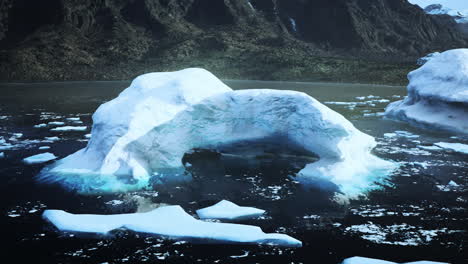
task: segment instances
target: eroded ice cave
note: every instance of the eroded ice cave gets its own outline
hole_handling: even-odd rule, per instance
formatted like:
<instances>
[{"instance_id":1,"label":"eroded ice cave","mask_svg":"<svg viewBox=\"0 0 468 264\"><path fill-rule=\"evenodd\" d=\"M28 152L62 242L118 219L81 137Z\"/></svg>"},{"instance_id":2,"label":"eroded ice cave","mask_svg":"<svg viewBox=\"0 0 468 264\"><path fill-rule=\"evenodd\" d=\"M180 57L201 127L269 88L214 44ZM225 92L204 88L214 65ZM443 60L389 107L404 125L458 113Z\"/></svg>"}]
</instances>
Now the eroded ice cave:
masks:
<instances>
[{"instance_id":1,"label":"eroded ice cave","mask_svg":"<svg viewBox=\"0 0 468 264\"><path fill-rule=\"evenodd\" d=\"M374 138L361 132L340 114L330 109L313 98L301 92L263 89L234 91L206 70L193 68L175 72L145 74L139 77L115 99L100 106L93 116L92 135L87 147L59 161L42 171L39 179L60 182L83 193L128 191L146 187L154 174L167 181L178 180L191 180L186 172L182 160L185 154L195 149L205 149L223 152L240 145L258 147L263 145L278 152L289 150L299 153L318 157L319 161L309 164L298 173L296 179L305 185L327 183L338 191L350 196L357 195L374 186L374 182L384 178L393 167L392 163L371 155L371 151L376 144ZM122 175L132 176L132 181L122 181Z\"/></svg>"}]
</instances>

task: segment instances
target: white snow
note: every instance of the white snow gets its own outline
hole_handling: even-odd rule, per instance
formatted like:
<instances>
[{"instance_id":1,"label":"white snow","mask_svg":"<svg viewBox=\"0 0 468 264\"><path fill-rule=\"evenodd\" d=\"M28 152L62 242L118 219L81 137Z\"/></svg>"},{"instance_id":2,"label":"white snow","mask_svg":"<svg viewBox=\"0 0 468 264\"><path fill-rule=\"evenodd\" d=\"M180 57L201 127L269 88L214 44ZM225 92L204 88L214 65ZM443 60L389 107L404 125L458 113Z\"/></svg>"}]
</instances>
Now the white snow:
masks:
<instances>
[{"instance_id":1,"label":"white snow","mask_svg":"<svg viewBox=\"0 0 468 264\"><path fill-rule=\"evenodd\" d=\"M293 31L295 32L299 31L297 29L297 25L295 19L294 19L290 17L289 20Z\"/></svg>"},{"instance_id":2,"label":"white snow","mask_svg":"<svg viewBox=\"0 0 468 264\"><path fill-rule=\"evenodd\" d=\"M152 174L158 173L160 181L190 180L181 161L184 154L195 149L205 149L228 152L240 145L248 146L251 141L279 152L287 150L320 157L319 161L308 165L298 173L296 179L302 183L332 189L353 197L375 186L375 181L382 180L395 165L374 156L370 152L376 145L374 138L358 130L345 118L304 93L291 91L262 89L233 91L210 73L201 69L187 69L179 72L146 74L135 79L130 86L115 99L100 106L93 116L92 136L87 147L58 162L54 167L44 173L49 180L55 174L78 174L79 179L74 182L74 177L65 177L69 186L85 193L91 189L101 192L125 191L146 187ZM133 176L135 183L131 185L118 179L121 174ZM94 187L96 180L100 185Z\"/></svg>"},{"instance_id":3,"label":"white snow","mask_svg":"<svg viewBox=\"0 0 468 264\"><path fill-rule=\"evenodd\" d=\"M467 9L454 9L444 6L442 2L438 3L429 5L424 8L425 12L430 15L447 15L452 16L457 23L462 23L460 24L468 23L468 4L465 8Z\"/></svg>"},{"instance_id":4,"label":"white snow","mask_svg":"<svg viewBox=\"0 0 468 264\"><path fill-rule=\"evenodd\" d=\"M452 131L459 133L468 134L468 128L468 49L457 49L444 52L429 61L418 69L409 74L408 96L403 100L392 103L387 106L386 113L387 117L409 122L415 125Z\"/></svg>"},{"instance_id":5,"label":"white snow","mask_svg":"<svg viewBox=\"0 0 468 264\"><path fill-rule=\"evenodd\" d=\"M43 153L32 156L22 159L24 160L22 161L28 164L35 164L47 162L53 160L57 158L54 154L50 153Z\"/></svg>"},{"instance_id":6,"label":"white snow","mask_svg":"<svg viewBox=\"0 0 468 264\"><path fill-rule=\"evenodd\" d=\"M361 257L352 257L344 260L341 264L397 264L399 263L382 260L369 258ZM401 263L404 264L449 264L447 263L428 261L417 261L415 262L411 262Z\"/></svg>"},{"instance_id":7,"label":"white snow","mask_svg":"<svg viewBox=\"0 0 468 264\"><path fill-rule=\"evenodd\" d=\"M254 218L262 215L266 212L264 210L251 207L245 207L236 205L236 204L226 200L223 200L212 206L206 208L200 209L196 211L198 216L202 219L208 219L231 220L237 220L241 219Z\"/></svg>"},{"instance_id":8,"label":"white snow","mask_svg":"<svg viewBox=\"0 0 468 264\"><path fill-rule=\"evenodd\" d=\"M61 210L47 210L43 213L43 217L57 227L60 231L106 234L115 229L123 228L137 232L150 234L167 237L174 240L181 240L185 241L189 240L197 242L207 242L249 244L264 244L291 247L301 247L302 243L298 240L284 234L273 233L269 234L264 233L259 227L255 226L224 223L205 222L194 218L188 214L179 206L167 206L158 208L146 213L140 213L112 215L71 214Z\"/></svg>"},{"instance_id":9,"label":"white snow","mask_svg":"<svg viewBox=\"0 0 468 264\"><path fill-rule=\"evenodd\" d=\"M65 126L61 127L57 127L50 130L53 131L60 131L58 132L65 131L85 131L87 128L87 126Z\"/></svg>"},{"instance_id":10,"label":"white snow","mask_svg":"<svg viewBox=\"0 0 468 264\"><path fill-rule=\"evenodd\" d=\"M461 153L468 154L468 145L459 143L454 143L441 142L433 144L439 147L444 149L448 149L453 151Z\"/></svg>"}]
</instances>

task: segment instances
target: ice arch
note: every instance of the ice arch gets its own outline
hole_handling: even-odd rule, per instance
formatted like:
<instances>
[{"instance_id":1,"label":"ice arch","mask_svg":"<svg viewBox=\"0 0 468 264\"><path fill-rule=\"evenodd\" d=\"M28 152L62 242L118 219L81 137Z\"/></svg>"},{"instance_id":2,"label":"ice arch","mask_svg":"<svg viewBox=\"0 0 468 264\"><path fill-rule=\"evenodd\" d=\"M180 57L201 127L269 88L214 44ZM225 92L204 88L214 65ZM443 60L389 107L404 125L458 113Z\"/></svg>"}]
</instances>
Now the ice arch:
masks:
<instances>
[{"instance_id":1,"label":"ice arch","mask_svg":"<svg viewBox=\"0 0 468 264\"><path fill-rule=\"evenodd\" d=\"M146 186L153 174L163 175L166 180L178 180L185 170L182 161L184 154L194 149L206 149L217 150L241 143L248 144L252 142L291 149L318 156L320 160L307 166L299 172L297 179L306 184L314 184L325 181L331 184L347 195L356 195L372 186L375 180L383 177L393 167L392 163L380 159L369 153L376 144L372 137L359 131L345 118L304 93L289 91L269 90L265 89L232 91L206 71L197 69L185 70L192 74L169 73L163 78L151 76L142 77L116 99L99 108L93 117L94 122L91 140L88 147L60 161L43 175L59 175L66 181L70 182L66 175L72 173L88 174L74 183L83 192L83 186L90 185L90 181L98 182L98 191L121 191ZM131 90L142 90L141 84L159 83L158 88L147 85L148 91L157 90L150 100ZM133 181L124 183L118 179L120 175L133 175ZM174 83L188 83L184 90ZM187 96L197 94L196 99L187 100ZM198 87L204 87L204 92L197 92ZM112 112L118 109L124 113L118 114ZM129 106L132 114L126 113Z\"/></svg>"}]
</instances>

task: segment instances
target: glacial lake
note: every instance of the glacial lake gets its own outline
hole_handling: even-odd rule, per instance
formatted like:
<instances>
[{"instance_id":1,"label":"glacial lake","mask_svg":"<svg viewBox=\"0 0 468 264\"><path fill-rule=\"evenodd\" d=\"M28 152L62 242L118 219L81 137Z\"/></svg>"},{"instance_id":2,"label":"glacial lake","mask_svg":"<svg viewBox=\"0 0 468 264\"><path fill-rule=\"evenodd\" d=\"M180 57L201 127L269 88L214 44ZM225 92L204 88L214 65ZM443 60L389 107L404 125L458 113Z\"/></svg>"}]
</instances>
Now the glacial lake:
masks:
<instances>
[{"instance_id":1,"label":"glacial lake","mask_svg":"<svg viewBox=\"0 0 468 264\"><path fill-rule=\"evenodd\" d=\"M80 195L66 190L57 185L36 183L35 177L46 164L26 165L21 159L40 153L50 152L62 158L86 146L92 124L91 115L99 105L117 96L130 82L115 82L18 83L0 84L0 151L6 156L0 159L0 188L2 252L7 263L223 263L302 263L339 264L345 257L360 256L378 258L397 262L427 260L455 263L467 263L468 181L468 155L432 147L435 142L454 142L468 144L468 138L442 132L432 132L382 118L382 113L389 102L399 100L407 93L405 87L349 84L240 81L225 81L234 89L264 88L294 90L307 93L343 115L362 131L375 137L378 143L373 153L380 157L398 162L402 165L388 178L388 184L362 198L345 205L332 201L333 194L318 190L304 190L290 177L305 163L301 158L267 157L241 159L227 155L194 155L189 157L194 180L190 183L164 186L156 189L122 194L93 195ZM303 247L294 249L266 246L196 244L177 242L122 230L115 231L110 238L91 235L79 236L75 234L58 232L40 217L44 209L60 209L75 213L110 214L144 212L165 204L179 204L192 215L198 209L211 205L225 198L240 205L252 206L266 210L267 214L257 219L240 222L259 226L266 232L279 232L288 234L302 241ZM33 126L57 122L72 126L88 126L85 131L51 132L54 123L38 128Z\"/></svg>"}]
</instances>

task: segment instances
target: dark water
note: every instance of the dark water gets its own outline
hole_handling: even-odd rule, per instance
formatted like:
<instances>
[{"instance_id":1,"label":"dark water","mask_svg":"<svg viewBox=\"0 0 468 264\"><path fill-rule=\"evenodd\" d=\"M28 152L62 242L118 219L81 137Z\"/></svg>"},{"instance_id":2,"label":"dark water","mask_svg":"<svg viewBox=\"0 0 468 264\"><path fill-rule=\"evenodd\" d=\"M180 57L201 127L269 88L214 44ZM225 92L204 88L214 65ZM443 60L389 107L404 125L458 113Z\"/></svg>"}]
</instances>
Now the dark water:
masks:
<instances>
[{"instance_id":1,"label":"dark water","mask_svg":"<svg viewBox=\"0 0 468 264\"><path fill-rule=\"evenodd\" d=\"M389 101L398 100L406 91L401 87L313 83L294 83L227 81L228 85L236 89L255 88L288 89L306 92L341 113L363 131L376 137L379 143L374 153L381 157L401 162L401 166L381 190L371 192L366 198L351 201L349 205L341 205L332 201L332 194L317 190L305 190L287 175L293 175L309 160L287 157L242 157L199 153L185 157L193 166L189 169L194 176L194 182L132 193L96 196L85 196L65 191L60 186L36 184L34 177L44 165L25 165L20 161L25 157L44 152L50 152L61 158L85 146L91 124L91 115L100 104L115 97L121 90L128 86L128 82L91 82L0 85L0 152L5 152L5 158L0 159L0 188L2 256L6 263L186 263L338 263L345 258L357 255L403 262L426 259L456 263L467 263L468 179L468 155L442 150L428 150L424 148L438 141L468 143L468 139L444 133L429 132L411 127L405 124L383 119L380 114ZM195 245L187 243L177 243L121 230L116 231L109 237L78 237L73 234L59 233L41 219L43 209L61 209L76 213L97 213L102 214L140 212L147 211L162 204L179 204L191 214L200 208L214 204L222 199L227 199L239 204L253 206L267 210L268 214L262 218L241 222L260 226L266 232L284 232L300 240L305 244L299 250L264 246L214 245ZM35 125L55 121L74 126L88 126L87 131L67 132L51 132L53 125L43 128L34 128ZM383 135L395 131L407 131L398 135ZM45 138L54 136L60 139L51 141ZM458 186L447 185L451 181L456 182ZM50 146L45 150L38 150L42 146ZM76 117L84 124L77 123Z\"/></svg>"}]
</instances>

